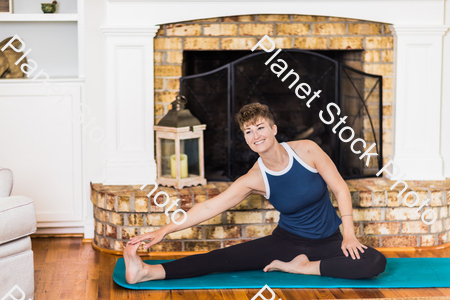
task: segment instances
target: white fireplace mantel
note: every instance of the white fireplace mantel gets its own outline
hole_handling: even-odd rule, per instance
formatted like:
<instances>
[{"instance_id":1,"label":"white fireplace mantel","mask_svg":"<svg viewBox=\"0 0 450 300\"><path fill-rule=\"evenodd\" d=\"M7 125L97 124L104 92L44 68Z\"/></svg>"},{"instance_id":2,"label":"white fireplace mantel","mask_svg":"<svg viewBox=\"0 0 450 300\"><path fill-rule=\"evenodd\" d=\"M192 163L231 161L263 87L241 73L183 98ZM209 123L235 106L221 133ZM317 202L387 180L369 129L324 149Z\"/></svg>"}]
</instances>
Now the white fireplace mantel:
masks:
<instances>
[{"instance_id":1,"label":"white fireplace mantel","mask_svg":"<svg viewBox=\"0 0 450 300\"><path fill-rule=\"evenodd\" d=\"M106 42L106 84L107 106L106 110L108 155L105 171L105 184L140 184L152 182L157 177L153 150L154 144L152 128L153 122L153 38L160 24L223 16L270 13L332 16L390 23L394 36L394 115L393 158L407 180L440 180L444 178L444 164L441 151L442 135L442 77L443 37L449 28L444 24L445 0L403 0L391 1L383 0L361 1L321 0L276 2L272 1L210 1L206 2L192 1L145 1L109 0L106 4L106 22L102 28ZM125 70L134 76L124 77L119 74Z\"/></svg>"},{"instance_id":2,"label":"white fireplace mantel","mask_svg":"<svg viewBox=\"0 0 450 300\"><path fill-rule=\"evenodd\" d=\"M444 24L444 0L319 0L295 0L287 1L253 0L217 1L168 0L164 1L158 0L108 0L107 7L107 24L126 25L136 24L145 25L151 25L186 21L190 20L215 17L254 14L293 14L327 16L361 19L370 21L400 24ZM388 4L390 9L385 9Z\"/></svg>"},{"instance_id":3,"label":"white fireplace mantel","mask_svg":"<svg viewBox=\"0 0 450 300\"><path fill-rule=\"evenodd\" d=\"M106 97L106 142L108 155L105 167L105 184L117 185L126 184L141 184L154 182L156 178L156 166L154 158L153 123L154 124L153 73L153 39L160 26L136 27L103 26L102 31L106 37L106 58L107 62L106 79L107 86Z\"/></svg>"},{"instance_id":4,"label":"white fireplace mantel","mask_svg":"<svg viewBox=\"0 0 450 300\"><path fill-rule=\"evenodd\" d=\"M439 180L444 179L443 172L443 160L440 153L441 125L441 109L442 73L442 41L448 27L432 25L425 26L395 25L391 26L395 39L394 49L395 74L395 98L393 127L395 131L394 136L394 162L399 166L392 179L397 179L401 177L406 180Z\"/></svg>"}]
</instances>

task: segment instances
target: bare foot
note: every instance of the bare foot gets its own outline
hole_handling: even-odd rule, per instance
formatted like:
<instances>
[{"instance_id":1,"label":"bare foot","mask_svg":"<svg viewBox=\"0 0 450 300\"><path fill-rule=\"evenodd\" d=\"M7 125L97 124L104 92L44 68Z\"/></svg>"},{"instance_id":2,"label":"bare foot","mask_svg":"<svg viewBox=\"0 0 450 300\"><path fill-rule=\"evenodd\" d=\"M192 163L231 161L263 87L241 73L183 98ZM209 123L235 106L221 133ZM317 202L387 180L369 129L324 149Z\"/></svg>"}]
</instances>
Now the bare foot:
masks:
<instances>
[{"instance_id":1,"label":"bare foot","mask_svg":"<svg viewBox=\"0 0 450 300\"><path fill-rule=\"evenodd\" d=\"M135 244L128 244L123 252L126 268L126 280L128 284L133 284L145 281L153 280L157 280L164 279L166 274L164 269L161 264L155 265L151 265L144 263L140 256L137 254L137 250L140 244L139 242Z\"/></svg>"},{"instance_id":2,"label":"bare foot","mask_svg":"<svg viewBox=\"0 0 450 300\"><path fill-rule=\"evenodd\" d=\"M135 244L131 244L127 245L123 252L126 268L126 281L130 284L134 284L143 281L147 274L147 270L146 265L137 253L137 249L141 243L137 243Z\"/></svg>"},{"instance_id":3,"label":"bare foot","mask_svg":"<svg viewBox=\"0 0 450 300\"><path fill-rule=\"evenodd\" d=\"M275 260L268 265L264 268L264 272L276 271L280 271L290 273L299 274L320 275L320 271L319 267L320 261L315 261L311 262L305 254L301 254L296 257L290 262L284 262L277 260Z\"/></svg>"}]
</instances>

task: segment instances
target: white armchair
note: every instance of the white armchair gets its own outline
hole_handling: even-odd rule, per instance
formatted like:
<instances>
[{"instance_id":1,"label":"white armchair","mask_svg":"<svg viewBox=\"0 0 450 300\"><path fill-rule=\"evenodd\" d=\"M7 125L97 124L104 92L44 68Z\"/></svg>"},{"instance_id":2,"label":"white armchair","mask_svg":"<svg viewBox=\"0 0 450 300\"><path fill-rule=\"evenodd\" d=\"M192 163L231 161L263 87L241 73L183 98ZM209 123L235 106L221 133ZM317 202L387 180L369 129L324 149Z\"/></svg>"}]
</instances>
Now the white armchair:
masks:
<instances>
[{"instance_id":1,"label":"white armchair","mask_svg":"<svg viewBox=\"0 0 450 300\"><path fill-rule=\"evenodd\" d=\"M34 272L33 253L31 249L31 238L28 236L36 231L36 215L33 200L27 197L21 196L10 196L13 186L13 174L10 169L0 168L0 300L17 285L21 290L15 289L13 295L22 297L20 291L23 291L25 299L34 299Z\"/></svg>"}]
</instances>

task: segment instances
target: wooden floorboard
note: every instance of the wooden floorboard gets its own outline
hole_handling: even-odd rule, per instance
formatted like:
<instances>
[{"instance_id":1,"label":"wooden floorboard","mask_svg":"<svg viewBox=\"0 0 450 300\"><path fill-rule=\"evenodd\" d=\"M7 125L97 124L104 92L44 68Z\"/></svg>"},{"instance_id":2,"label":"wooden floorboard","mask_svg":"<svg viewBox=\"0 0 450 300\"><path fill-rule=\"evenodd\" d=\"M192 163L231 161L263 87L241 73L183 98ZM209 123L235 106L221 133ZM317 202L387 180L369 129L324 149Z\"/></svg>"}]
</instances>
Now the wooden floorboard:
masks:
<instances>
[{"instance_id":1,"label":"wooden floorboard","mask_svg":"<svg viewBox=\"0 0 450 300\"><path fill-rule=\"evenodd\" d=\"M81 243L82 237L65 237L63 238L32 238L32 245L34 254L35 276L35 300L42 300L52 299L65 300L121 299L184 300L249 300L260 290L256 289L229 289L207 290L172 290L164 291L128 290L117 285L112 278L113 269L119 256L103 253L93 250L90 244ZM277 296L275 300L320 299L421 299L450 299L450 288L421 288L399 289L357 289L341 288L343 289L273 289ZM450 257L450 248L441 250L414 252L382 252L388 257ZM266 298L270 299L270 293L266 293ZM168 256L160 259L173 259Z\"/></svg>"}]
</instances>

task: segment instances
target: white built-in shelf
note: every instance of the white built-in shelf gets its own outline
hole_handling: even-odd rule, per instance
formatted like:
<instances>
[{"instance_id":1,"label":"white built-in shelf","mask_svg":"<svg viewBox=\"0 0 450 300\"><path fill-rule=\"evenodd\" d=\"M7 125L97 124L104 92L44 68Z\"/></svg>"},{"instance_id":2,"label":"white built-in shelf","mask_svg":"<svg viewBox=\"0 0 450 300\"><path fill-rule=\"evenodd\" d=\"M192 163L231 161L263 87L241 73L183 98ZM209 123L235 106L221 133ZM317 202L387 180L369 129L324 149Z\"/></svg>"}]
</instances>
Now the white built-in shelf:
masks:
<instances>
[{"instance_id":1,"label":"white built-in shelf","mask_svg":"<svg viewBox=\"0 0 450 300\"><path fill-rule=\"evenodd\" d=\"M68 21L78 21L78 14L60 13L46 14L42 13L40 14L0 14L0 22L4 21L5 22L15 21L24 22L35 22Z\"/></svg>"}]
</instances>

